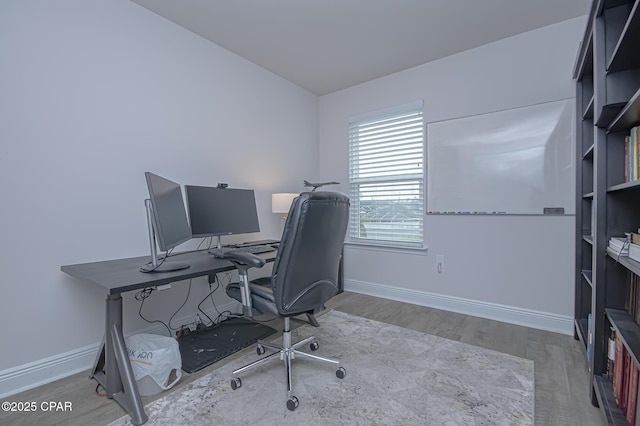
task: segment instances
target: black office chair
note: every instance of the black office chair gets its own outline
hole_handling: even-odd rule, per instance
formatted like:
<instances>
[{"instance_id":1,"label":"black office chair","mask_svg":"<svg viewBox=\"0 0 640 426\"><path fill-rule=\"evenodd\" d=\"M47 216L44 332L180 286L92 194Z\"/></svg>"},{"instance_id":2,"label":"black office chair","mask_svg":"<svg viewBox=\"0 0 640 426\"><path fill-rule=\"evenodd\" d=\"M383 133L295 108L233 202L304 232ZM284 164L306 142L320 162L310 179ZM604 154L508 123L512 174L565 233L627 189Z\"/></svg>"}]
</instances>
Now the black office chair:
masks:
<instances>
[{"instance_id":1,"label":"black office chair","mask_svg":"<svg viewBox=\"0 0 640 426\"><path fill-rule=\"evenodd\" d=\"M322 309L327 301L338 293L338 274L340 259L348 222L349 200L347 196L333 192L306 192L294 199L287 217L279 248L272 271L270 285L265 286L248 282L248 270L254 267L262 267L265 261L252 253L230 252L225 257L237 266L240 280L227 286L227 294L242 303L245 316L252 316L256 312L284 318L284 324L282 346L258 341L257 354L263 355L266 347L276 352L232 372L231 387L235 390L241 386L240 374L274 359L283 359L287 374L287 408L292 411L298 407L300 401L293 395L291 365L292 358L301 357L333 364L336 368L336 376L342 380L347 373L338 361L311 355L297 349L309 343L312 351L318 350L319 345L313 336L292 344L291 339L290 318L301 314L314 313Z\"/></svg>"}]
</instances>

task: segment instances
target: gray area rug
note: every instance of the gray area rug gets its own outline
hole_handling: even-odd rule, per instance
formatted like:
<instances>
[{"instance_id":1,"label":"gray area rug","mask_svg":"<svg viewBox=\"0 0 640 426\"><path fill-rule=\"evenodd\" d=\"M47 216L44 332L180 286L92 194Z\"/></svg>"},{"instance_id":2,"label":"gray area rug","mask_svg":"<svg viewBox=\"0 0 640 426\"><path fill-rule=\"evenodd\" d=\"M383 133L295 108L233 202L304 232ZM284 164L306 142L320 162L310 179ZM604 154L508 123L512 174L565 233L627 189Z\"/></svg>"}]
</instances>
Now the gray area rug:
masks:
<instances>
[{"instance_id":1,"label":"gray area rug","mask_svg":"<svg viewBox=\"0 0 640 426\"><path fill-rule=\"evenodd\" d=\"M275 361L242 375L242 387L234 391L230 387L231 371L258 358L254 351L193 382L184 388L170 393L145 407L151 425L410 425L532 425L534 421L534 368L533 361L331 310L317 319L322 327L316 328L305 325L293 331L293 342L314 334L320 345L317 355L337 359L348 373L344 379L337 379L334 366L299 358L295 359L293 368L294 394L301 403L293 413L286 408L286 377L283 363ZM131 424L128 415L110 424L115 426Z\"/></svg>"}]
</instances>

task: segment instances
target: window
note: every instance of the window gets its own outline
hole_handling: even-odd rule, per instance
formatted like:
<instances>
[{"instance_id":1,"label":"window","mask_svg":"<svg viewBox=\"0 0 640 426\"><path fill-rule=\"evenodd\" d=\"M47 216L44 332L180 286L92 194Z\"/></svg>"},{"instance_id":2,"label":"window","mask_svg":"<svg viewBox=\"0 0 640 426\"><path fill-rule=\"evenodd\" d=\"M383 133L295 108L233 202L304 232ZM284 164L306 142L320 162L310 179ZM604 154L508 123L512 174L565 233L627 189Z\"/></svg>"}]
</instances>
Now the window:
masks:
<instances>
[{"instance_id":1,"label":"window","mask_svg":"<svg viewBox=\"0 0 640 426\"><path fill-rule=\"evenodd\" d=\"M362 118L352 119L349 124L349 172L351 204L349 237L352 242L410 247L423 247L424 191L424 158L425 134L423 121L422 102Z\"/></svg>"}]
</instances>

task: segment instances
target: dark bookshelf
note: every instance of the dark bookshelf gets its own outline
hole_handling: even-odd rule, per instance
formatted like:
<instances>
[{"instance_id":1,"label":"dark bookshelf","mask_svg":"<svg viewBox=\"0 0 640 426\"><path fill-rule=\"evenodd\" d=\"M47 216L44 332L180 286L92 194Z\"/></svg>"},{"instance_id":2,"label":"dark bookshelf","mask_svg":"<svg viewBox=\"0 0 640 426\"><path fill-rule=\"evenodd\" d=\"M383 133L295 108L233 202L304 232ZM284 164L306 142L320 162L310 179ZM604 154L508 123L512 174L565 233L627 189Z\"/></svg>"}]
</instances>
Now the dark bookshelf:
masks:
<instances>
[{"instance_id":1,"label":"dark bookshelf","mask_svg":"<svg viewBox=\"0 0 640 426\"><path fill-rule=\"evenodd\" d=\"M594 0L578 52L573 76L576 82L576 215L575 308L574 312L575 338L581 340L586 347L587 336L592 335L593 353L589 360L585 357L590 373L590 397L593 404L600 407L608 424L628 424L622 410L617 407L613 395L613 385L607 377L608 339L611 327L615 330L635 366L640 367L640 327L626 311L630 273L640 275L640 263L626 256L620 256L608 248L609 238L622 236L626 232L636 232L640 226L640 181L625 182L625 138L634 126L640 126L640 0ZM587 320L590 315L592 320L590 326Z\"/></svg>"}]
</instances>

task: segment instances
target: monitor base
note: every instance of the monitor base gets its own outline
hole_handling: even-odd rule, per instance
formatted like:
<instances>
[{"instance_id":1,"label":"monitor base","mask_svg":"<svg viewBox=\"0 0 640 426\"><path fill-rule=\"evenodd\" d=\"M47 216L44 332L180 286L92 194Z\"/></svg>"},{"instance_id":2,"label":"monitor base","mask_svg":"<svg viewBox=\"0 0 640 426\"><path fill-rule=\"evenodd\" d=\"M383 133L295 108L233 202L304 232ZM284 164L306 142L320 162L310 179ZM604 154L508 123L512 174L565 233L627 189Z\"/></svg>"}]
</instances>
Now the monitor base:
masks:
<instances>
[{"instance_id":1,"label":"monitor base","mask_svg":"<svg viewBox=\"0 0 640 426\"><path fill-rule=\"evenodd\" d=\"M191 266L185 263L163 262L155 266L150 262L140 267L140 271L145 273L154 272L167 272L180 270L189 268Z\"/></svg>"}]
</instances>

